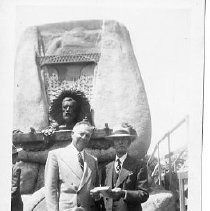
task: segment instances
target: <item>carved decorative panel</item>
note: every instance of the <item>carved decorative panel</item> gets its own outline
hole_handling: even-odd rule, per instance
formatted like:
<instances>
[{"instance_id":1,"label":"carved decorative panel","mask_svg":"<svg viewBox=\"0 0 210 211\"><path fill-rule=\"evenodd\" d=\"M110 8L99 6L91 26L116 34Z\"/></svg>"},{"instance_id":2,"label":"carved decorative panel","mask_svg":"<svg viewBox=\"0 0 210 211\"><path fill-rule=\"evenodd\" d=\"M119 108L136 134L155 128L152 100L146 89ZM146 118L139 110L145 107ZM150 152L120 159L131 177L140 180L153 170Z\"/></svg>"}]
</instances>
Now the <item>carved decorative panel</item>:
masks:
<instances>
[{"instance_id":1,"label":"carved decorative panel","mask_svg":"<svg viewBox=\"0 0 210 211\"><path fill-rule=\"evenodd\" d=\"M65 64L47 65L43 66L41 70L42 77L43 83L45 87L46 92L49 103L55 98L64 90L66 90L73 89L82 91L91 102L92 91L93 87L93 80L95 63L75 63L73 64Z\"/></svg>"}]
</instances>

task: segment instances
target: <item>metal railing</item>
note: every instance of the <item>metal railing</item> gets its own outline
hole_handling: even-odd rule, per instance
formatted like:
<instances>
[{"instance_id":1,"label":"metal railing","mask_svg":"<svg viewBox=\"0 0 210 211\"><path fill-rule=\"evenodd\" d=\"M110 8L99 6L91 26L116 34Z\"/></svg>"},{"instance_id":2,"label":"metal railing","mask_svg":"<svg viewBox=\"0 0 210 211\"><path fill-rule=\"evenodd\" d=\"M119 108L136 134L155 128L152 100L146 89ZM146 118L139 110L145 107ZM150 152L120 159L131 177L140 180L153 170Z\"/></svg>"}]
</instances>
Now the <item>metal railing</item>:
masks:
<instances>
[{"instance_id":1,"label":"metal railing","mask_svg":"<svg viewBox=\"0 0 210 211\"><path fill-rule=\"evenodd\" d=\"M158 182L160 186L161 184L161 167L160 150L160 143L161 143L166 140L167 141L168 149L168 153L169 169L169 184L171 188L172 180L172 168L173 170L175 163L176 165L176 159L172 165L172 162L171 157L173 153L171 151L171 138L170 140L172 133L173 133L184 124L186 124L186 136L188 140L189 134L189 117L188 115L178 123L170 130L159 140L155 146L153 151L150 157L147 162L147 168L149 168L149 164L153 158L157 150L157 156L158 162L155 168L155 171L158 167Z\"/></svg>"}]
</instances>

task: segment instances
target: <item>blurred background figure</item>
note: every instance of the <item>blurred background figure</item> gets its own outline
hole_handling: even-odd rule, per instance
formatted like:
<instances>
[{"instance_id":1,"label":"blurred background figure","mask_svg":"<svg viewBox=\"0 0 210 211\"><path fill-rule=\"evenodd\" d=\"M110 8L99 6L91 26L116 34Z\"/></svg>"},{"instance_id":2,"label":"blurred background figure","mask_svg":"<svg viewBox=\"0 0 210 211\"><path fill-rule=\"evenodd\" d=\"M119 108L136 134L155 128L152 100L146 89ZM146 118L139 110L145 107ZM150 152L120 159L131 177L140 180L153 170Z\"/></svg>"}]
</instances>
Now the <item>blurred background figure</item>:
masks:
<instances>
[{"instance_id":1,"label":"blurred background figure","mask_svg":"<svg viewBox=\"0 0 210 211\"><path fill-rule=\"evenodd\" d=\"M22 149L17 149L13 144L12 146L12 177L11 194L11 211L22 211L23 209L23 204L20 192L20 180L21 170L16 164L18 156L18 152Z\"/></svg>"}]
</instances>

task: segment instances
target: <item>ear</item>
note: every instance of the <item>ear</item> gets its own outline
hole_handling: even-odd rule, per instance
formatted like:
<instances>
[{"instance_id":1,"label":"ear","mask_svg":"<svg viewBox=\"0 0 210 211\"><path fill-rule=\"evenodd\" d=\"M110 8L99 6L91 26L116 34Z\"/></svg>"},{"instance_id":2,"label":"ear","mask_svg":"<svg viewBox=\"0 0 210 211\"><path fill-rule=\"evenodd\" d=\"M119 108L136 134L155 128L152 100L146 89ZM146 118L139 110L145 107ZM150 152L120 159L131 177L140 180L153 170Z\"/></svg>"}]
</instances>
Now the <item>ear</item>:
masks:
<instances>
[{"instance_id":1,"label":"ear","mask_svg":"<svg viewBox=\"0 0 210 211\"><path fill-rule=\"evenodd\" d=\"M116 148L116 140L112 140L113 142L113 147Z\"/></svg>"},{"instance_id":2,"label":"ear","mask_svg":"<svg viewBox=\"0 0 210 211\"><path fill-rule=\"evenodd\" d=\"M131 138L129 138L128 141L128 146L130 146L132 142Z\"/></svg>"}]
</instances>

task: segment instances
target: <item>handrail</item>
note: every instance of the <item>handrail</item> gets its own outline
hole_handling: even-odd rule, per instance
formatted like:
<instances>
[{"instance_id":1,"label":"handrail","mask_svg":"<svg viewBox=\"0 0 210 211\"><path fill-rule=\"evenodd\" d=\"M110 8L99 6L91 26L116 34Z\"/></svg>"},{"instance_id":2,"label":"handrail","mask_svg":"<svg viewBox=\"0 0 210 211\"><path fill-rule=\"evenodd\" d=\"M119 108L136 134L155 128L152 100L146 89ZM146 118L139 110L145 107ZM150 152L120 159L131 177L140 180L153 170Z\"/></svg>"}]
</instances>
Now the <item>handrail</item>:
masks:
<instances>
[{"instance_id":1,"label":"handrail","mask_svg":"<svg viewBox=\"0 0 210 211\"><path fill-rule=\"evenodd\" d=\"M153 157L155 153L157 150L159 144L164 140L165 140L166 137L168 137L168 135L172 133L181 126L184 122L188 122L189 120L189 116L187 115L186 117L182 119L179 123L166 133L164 135L157 143L155 146L155 147L147 163L148 166L148 164Z\"/></svg>"},{"instance_id":2,"label":"handrail","mask_svg":"<svg viewBox=\"0 0 210 211\"><path fill-rule=\"evenodd\" d=\"M149 168L149 164L157 150L158 150L158 159L159 181L159 185L161 182L161 167L160 162L159 147L160 143L167 138L168 144L168 152L169 158L168 156L169 162L169 173L170 185L172 182L172 167L171 156L170 141L170 137L172 133L176 130L183 124L186 122L187 124L187 133L188 131L189 121L189 117L188 115L179 122L170 130L166 133L164 135L157 143L155 146L153 151L150 157L147 162L147 169Z\"/></svg>"}]
</instances>

